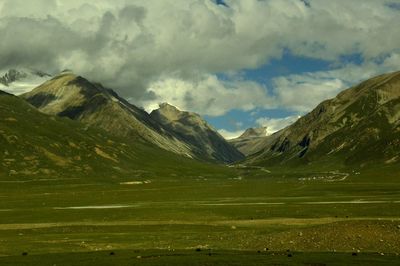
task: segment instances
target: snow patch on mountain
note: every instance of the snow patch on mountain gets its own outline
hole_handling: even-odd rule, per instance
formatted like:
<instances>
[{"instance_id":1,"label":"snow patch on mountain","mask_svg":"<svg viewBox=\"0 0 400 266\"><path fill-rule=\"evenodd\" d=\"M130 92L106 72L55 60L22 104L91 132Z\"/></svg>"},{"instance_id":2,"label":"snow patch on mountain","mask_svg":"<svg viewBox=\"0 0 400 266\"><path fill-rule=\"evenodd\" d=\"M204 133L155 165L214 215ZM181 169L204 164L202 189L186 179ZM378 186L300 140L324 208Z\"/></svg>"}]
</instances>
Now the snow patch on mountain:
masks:
<instances>
[{"instance_id":1,"label":"snow patch on mountain","mask_svg":"<svg viewBox=\"0 0 400 266\"><path fill-rule=\"evenodd\" d=\"M51 75L41 71L30 69L11 69L5 70L0 71L0 89L11 94L18 95L28 92L48 80L51 76Z\"/></svg>"}]
</instances>

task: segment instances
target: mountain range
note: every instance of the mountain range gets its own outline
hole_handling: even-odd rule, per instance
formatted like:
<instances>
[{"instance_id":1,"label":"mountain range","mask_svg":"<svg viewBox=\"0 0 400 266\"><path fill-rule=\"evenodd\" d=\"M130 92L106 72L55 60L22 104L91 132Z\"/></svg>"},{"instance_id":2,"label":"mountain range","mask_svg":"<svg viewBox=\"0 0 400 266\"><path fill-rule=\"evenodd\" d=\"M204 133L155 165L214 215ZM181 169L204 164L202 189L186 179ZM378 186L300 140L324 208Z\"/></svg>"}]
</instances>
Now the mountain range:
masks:
<instances>
[{"instance_id":1,"label":"mountain range","mask_svg":"<svg viewBox=\"0 0 400 266\"><path fill-rule=\"evenodd\" d=\"M94 177L109 180L132 178L146 179L154 177L165 177L174 176L178 173L185 173L185 176L197 176L199 172L206 176L209 171L214 174L225 173L228 169L222 169L219 165L201 162L164 150L155 145L132 138L124 138L115 136L100 128L90 127L86 124L66 118L42 113L23 99L19 97L0 91L0 177L10 177L25 180L42 180L60 178L71 179L83 178L83 180Z\"/></svg>"},{"instance_id":2,"label":"mountain range","mask_svg":"<svg viewBox=\"0 0 400 266\"><path fill-rule=\"evenodd\" d=\"M293 124L269 136L259 136L251 139L241 137L230 142L247 155L247 163L261 165L278 165L283 166L320 164L364 167L369 165L384 164L400 164L400 72L395 72L378 76L363 82L353 87L343 91L334 98L322 102L312 111L299 119Z\"/></svg>"},{"instance_id":3,"label":"mountain range","mask_svg":"<svg viewBox=\"0 0 400 266\"><path fill-rule=\"evenodd\" d=\"M100 84L90 82L85 78L69 73L62 73L29 92L21 96L43 113L65 117L79 121L90 126L101 128L112 135L124 138L130 138L156 145L163 149L185 156L202 160L230 163L243 158L243 155L232 146L203 120L199 115L187 112L182 112L174 107L164 104L150 114L126 101L111 89L105 88Z\"/></svg>"},{"instance_id":4,"label":"mountain range","mask_svg":"<svg viewBox=\"0 0 400 266\"><path fill-rule=\"evenodd\" d=\"M265 167L312 167L316 166L335 167L372 167L378 165L398 165L400 161L400 72L386 74L370 79L342 92L334 98L322 102L313 110L299 119L293 124L269 136L267 127L248 129L238 138L228 142L198 114L181 110L167 103L163 103L150 114L125 100L112 90L66 70L18 97L5 92L0 92L0 129L1 157L0 174L20 176L73 176L77 173L87 176L109 176L113 177L129 175L142 176L148 174L153 175L186 171L207 171L212 168L221 170L217 164L229 164L237 162L243 165L253 165ZM25 78L24 72L9 71L0 81L7 86ZM50 78L46 73L41 77Z\"/></svg>"}]
</instances>

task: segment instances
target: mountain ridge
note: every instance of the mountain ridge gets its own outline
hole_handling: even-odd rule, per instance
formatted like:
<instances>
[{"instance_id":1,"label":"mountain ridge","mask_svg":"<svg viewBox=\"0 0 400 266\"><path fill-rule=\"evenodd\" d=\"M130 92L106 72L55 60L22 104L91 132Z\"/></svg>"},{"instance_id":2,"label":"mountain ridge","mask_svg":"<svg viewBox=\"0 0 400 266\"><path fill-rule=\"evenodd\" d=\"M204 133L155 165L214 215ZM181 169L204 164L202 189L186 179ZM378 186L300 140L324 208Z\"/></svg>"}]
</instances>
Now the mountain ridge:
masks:
<instances>
[{"instance_id":1,"label":"mountain ridge","mask_svg":"<svg viewBox=\"0 0 400 266\"><path fill-rule=\"evenodd\" d=\"M176 173L183 173L187 176L196 176L200 173L205 174L212 172L216 174L225 174L230 171L227 167L193 160L162 149L152 144L114 136L101 129L94 127L89 127L83 123L69 119L43 113L19 97L13 95L0 90L0 145L1 149L0 156L0 180L20 180L24 182L28 180L65 179L80 179L86 182L90 179L102 180L108 182L115 182L115 180L146 180L150 178L161 178L176 177Z\"/></svg>"},{"instance_id":2,"label":"mountain ridge","mask_svg":"<svg viewBox=\"0 0 400 266\"><path fill-rule=\"evenodd\" d=\"M254 153L263 148L259 145L262 145L263 141L268 135L267 127L263 127L259 128L248 128L238 137L227 141L231 144L242 153L246 156L252 155Z\"/></svg>"},{"instance_id":3,"label":"mountain ridge","mask_svg":"<svg viewBox=\"0 0 400 266\"><path fill-rule=\"evenodd\" d=\"M234 156L227 159L223 156L219 156L217 150L215 153L202 152L202 148L188 141L188 136L183 136L174 132L170 132L171 128L156 119L142 109L138 108L121 97L111 89L105 88L100 83L93 83L82 77L69 73L62 73L29 92L21 96L41 111L48 114L56 115L80 121L91 126L102 128L111 134L121 137L133 138L154 144L164 149L187 157L224 162L233 162L235 155L240 153L233 147L229 150ZM201 123L201 118L195 122ZM228 145L225 140L219 139Z\"/></svg>"},{"instance_id":4,"label":"mountain ridge","mask_svg":"<svg viewBox=\"0 0 400 266\"><path fill-rule=\"evenodd\" d=\"M312 164L318 161L332 159L347 165L354 165L363 166L367 164L379 162L384 163L397 162L400 157L400 124L399 120L400 114L400 72L394 72L372 78L339 93L335 98L323 101L313 110L290 126L262 140L261 148L248 158L249 163L268 165L301 164ZM399 151L391 149L397 147Z\"/></svg>"},{"instance_id":5,"label":"mountain ridge","mask_svg":"<svg viewBox=\"0 0 400 266\"><path fill-rule=\"evenodd\" d=\"M193 112L181 111L177 108L167 103L161 103L159 109L153 110L150 114L150 116L164 126L168 131L173 133L177 138L187 143L190 143L194 151L202 157L213 157L225 163L231 163L243 159L243 155L231 145L211 126L199 115Z\"/></svg>"}]
</instances>

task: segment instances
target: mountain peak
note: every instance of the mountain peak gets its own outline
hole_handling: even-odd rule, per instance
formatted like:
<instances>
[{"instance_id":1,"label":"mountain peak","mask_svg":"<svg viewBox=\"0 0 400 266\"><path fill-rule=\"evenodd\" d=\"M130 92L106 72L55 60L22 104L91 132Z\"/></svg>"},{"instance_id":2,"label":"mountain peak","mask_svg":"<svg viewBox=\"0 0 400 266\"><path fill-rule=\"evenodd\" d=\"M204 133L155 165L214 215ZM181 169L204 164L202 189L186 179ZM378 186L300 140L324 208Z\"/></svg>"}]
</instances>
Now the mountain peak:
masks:
<instances>
[{"instance_id":1,"label":"mountain peak","mask_svg":"<svg viewBox=\"0 0 400 266\"><path fill-rule=\"evenodd\" d=\"M178 139L182 140L190 145L194 149L194 153L200 156L200 157L209 159L213 158L223 162L232 162L243 158L243 155L232 146L221 136L198 114L191 112L181 111L176 107L167 103L162 103L158 106L161 108L152 111L150 115L154 120L161 124Z\"/></svg>"},{"instance_id":2,"label":"mountain peak","mask_svg":"<svg viewBox=\"0 0 400 266\"><path fill-rule=\"evenodd\" d=\"M261 127L259 128L250 128L246 129L244 133L238 137L242 139L245 138L252 138L263 137L267 136L268 132L267 131L267 127Z\"/></svg>"},{"instance_id":3,"label":"mountain peak","mask_svg":"<svg viewBox=\"0 0 400 266\"><path fill-rule=\"evenodd\" d=\"M166 102L162 102L164 103L160 103L159 106L160 109L171 109L171 110L173 109L179 111L179 109L177 107L170 104Z\"/></svg>"},{"instance_id":4,"label":"mountain peak","mask_svg":"<svg viewBox=\"0 0 400 266\"><path fill-rule=\"evenodd\" d=\"M162 114L170 119L174 120L178 118L176 117L183 112L178 109L178 108L166 102L162 103L160 103L159 106L158 112L162 113Z\"/></svg>"},{"instance_id":5,"label":"mountain peak","mask_svg":"<svg viewBox=\"0 0 400 266\"><path fill-rule=\"evenodd\" d=\"M42 71L26 68L21 68L17 69L13 68L8 70L0 72L0 89L12 94L17 95L27 92L47 80L47 79L52 76Z\"/></svg>"},{"instance_id":6,"label":"mountain peak","mask_svg":"<svg viewBox=\"0 0 400 266\"><path fill-rule=\"evenodd\" d=\"M3 85L8 86L13 82L27 77L27 73L22 72L15 69L10 69L1 77L0 78L0 83L5 84Z\"/></svg>"},{"instance_id":7,"label":"mountain peak","mask_svg":"<svg viewBox=\"0 0 400 266\"><path fill-rule=\"evenodd\" d=\"M151 115L155 117L156 116L160 119L167 123L170 122L176 121L182 119L182 117L191 115L191 113L184 111L179 110L178 108L166 102L159 104L159 109L153 110L151 114ZM193 117L197 114L192 113Z\"/></svg>"},{"instance_id":8,"label":"mountain peak","mask_svg":"<svg viewBox=\"0 0 400 266\"><path fill-rule=\"evenodd\" d=\"M165 103L160 104L160 108L149 114L120 97L113 91L97 83L93 83L82 77L69 72L63 72L30 92L23 95L26 100L43 112L78 120L89 125L99 127L111 134L119 137L128 138L133 137L158 146L163 149L187 156L222 162L232 162L238 159L242 159L242 155L237 150L231 146L197 114L178 110L175 106ZM220 152L218 147L222 147Z\"/></svg>"}]
</instances>

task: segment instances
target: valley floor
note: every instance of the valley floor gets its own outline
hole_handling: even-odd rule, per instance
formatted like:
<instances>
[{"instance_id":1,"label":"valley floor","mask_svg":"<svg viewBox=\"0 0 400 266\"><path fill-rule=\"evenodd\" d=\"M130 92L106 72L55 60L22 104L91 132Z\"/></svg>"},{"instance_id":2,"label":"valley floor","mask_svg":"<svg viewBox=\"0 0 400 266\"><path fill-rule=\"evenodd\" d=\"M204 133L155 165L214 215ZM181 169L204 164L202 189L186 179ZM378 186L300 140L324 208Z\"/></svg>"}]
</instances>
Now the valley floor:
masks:
<instances>
[{"instance_id":1,"label":"valley floor","mask_svg":"<svg viewBox=\"0 0 400 266\"><path fill-rule=\"evenodd\" d=\"M216 178L209 176L170 179L116 180L101 183L78 179L50 180L20 180L0 179L0 265L133 265L139 263L145 265L187 265L189 260L191 265L263 265L267 264L292 265L397 265L400 261L400 183L394 179L376 178L377 182L359 175L351 174L345 179L332 182L312 178L312 174L275 175L254 169L258 174L241 173L234 177Z\"/></svg>"}]
</instances>

